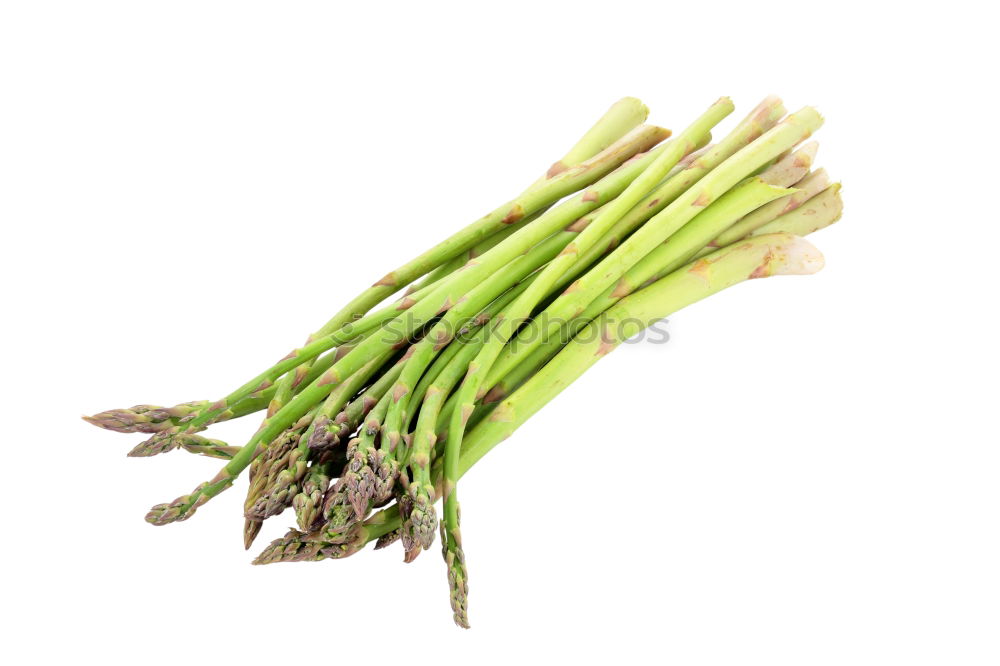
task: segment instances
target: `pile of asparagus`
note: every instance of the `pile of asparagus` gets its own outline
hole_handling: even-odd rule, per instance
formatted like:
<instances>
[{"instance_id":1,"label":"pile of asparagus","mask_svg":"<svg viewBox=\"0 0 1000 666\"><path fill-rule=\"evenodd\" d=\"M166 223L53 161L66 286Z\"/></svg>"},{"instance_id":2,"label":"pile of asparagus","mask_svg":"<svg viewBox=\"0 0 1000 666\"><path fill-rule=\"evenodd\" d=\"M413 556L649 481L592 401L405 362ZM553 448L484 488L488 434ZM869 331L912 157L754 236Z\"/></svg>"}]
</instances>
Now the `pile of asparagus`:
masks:
<instances>
[{"instance_id":1,"label":"pile of asparagus","mask_svg":"<svg viewBox=\"0 0 1000 666\"><path fill-rule=\"evenodd\" d=\"M836 222L842 212L839 190L822 169L812 170L817 144L804 142L822 124L822 117L810 106L787 116L780 99L768 96L716 144L711 131L735 109L729 98L721 98L679 134L645 123L648 109L634 97L620 100L548 171L518 196L382 278L354 298L299 347L221 399L163 407L144 405L98 413L85 419L105 429L151 435L128 454L143 457L179 449L227 461L217 474L184 496L152 508L145 519L156 526L186 520L249 468L249 486L244 507L244 544L249 549L265 520L292 507L298 527L264 548L255 564L344 558L375 540L378 549L400 541L407 563L431 546L439 527L455 622L467 628L467 570L462 545L457 483L465 472L589 367L642 329L687 305L744 280L780 274L810 274L823 266L822 255L800 237ZM264 420L247 443L238 448L200 434L212 424L261 412ZM440 519L435 503L444 500Z\"/></svg>"}]
</instances>

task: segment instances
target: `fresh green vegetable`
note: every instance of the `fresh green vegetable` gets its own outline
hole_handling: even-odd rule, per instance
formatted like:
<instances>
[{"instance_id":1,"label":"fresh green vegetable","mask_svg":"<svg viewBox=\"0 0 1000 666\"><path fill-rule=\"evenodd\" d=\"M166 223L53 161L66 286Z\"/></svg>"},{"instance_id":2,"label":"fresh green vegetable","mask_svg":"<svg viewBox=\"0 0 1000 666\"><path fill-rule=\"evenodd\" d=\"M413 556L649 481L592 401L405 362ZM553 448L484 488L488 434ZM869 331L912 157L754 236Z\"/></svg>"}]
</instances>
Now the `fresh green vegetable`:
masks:
<instances>
[{"instance_id":1,"label":"fresh green vegetable","mask_svg":"<svg viewBox=\"0 0 1000 666\"><path fill-rule=\"evenodd\" d=\"M156 526L186 520L249 469L250 482L244 508L244 545L249 548L265 522L292 506L297 527L265 548L255 564L343 558L375 540L378 549L400 542L407 563L431 546L439 526L454 621L468 627L468 569L461 537L457 483L466 471L589 368L638 331L682 308L747 279L814 272L823 266L822 254L800 237L830 225L842 215L841 187L814 165L817 144L804 142L823 122L811 106L787 116L780 98L766 98L713 146L710 134L735 108L729 98L721 98L677 136L646 122L647 108L633 97L618 101L581 139L521 194L385 276L351 300L299 347L218 400L109 410L84 419L106 430L149 435L128 454L143 458L177 448L226 461L214 477L174 501L154 506L145 519ZM240 448L199 434L213 424L263 411L266 417ZM441 521L434 503L444 497Z\"/></svg>"}]
</instances>

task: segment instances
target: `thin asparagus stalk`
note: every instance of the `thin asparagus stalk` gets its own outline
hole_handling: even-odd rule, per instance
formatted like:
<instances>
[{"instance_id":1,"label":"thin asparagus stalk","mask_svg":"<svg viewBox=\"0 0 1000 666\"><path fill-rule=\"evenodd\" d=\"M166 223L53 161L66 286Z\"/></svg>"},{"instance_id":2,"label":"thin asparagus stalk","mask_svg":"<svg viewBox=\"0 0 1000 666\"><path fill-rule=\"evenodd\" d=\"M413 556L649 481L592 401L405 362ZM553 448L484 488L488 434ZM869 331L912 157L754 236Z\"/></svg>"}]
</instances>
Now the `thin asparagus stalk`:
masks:
<instances>
[{"instance_id":1,"label":"thin asparagus stalk","mask_svg":"<svg viewBox=\"0 0 1000 666\"><path fill-rule=\"evenodd\" d=\"M427 452L428 460L437 440L436 430L444 401L466 373L470 363L478 354L486 343L486 337L483 333L461 346L459 353L449 360L445 367L437 374L427 390L421 405L416 431L414 435L414 455ZM426 537L426 528L418 523L414 524L411 511L401 530L401 536L406 554L406 561L412 561L420 551L426 547L422 537Z\"/></svg>"},{"instance_id":2,"label":"thin asparagus stalk","mask_svg":"<svg viewBox=\"0 0 1000 666\"><path fill-rule=\"evenodd\" d=\"M390 494L395 469L387 462L385 452L377 449L376 440L381 431L381 425L390 404L391 396L387 393L369 416L357 437L348 445L347 464L342 478L347 502L354 511L356 521L368 514L368 498Z\"/></svg>"},{"instance_id":3,"label":"thin asparagus stalk","mask_svg":"<svg viewBox=\"0 0 1000 666\"><path fill-rule=\"evenodd\" d=\"M545 209L526 217L514 224L508 225L496 233L488 237L468 250L454 257L427 274L419 284L411 284L404 293L404 298L425 290L445 278L451 275L471 260L491 249L511 235L521 227L535 219L549 208Z\"/></svg>"},{"instance_id":4,"label":"thin asparagus stalk","mask_svg":"<svg viewBox=\"0 0 1000 666\"><path fill-rule=\"evenodd\" d=\"M302 483L302 489L293 499L292 504L296 517L297 526L302 530L311 530L322 518L321 508L323 498L327 491L332 480L333 467L332 463L317 460L310 466Z\"/></svg>"},{"instance_id":5,"label":"thin asparagus stalk","mask_svg":"<svg viewBox=\"0 0 1000 666\"><path fill-rule=\"evenodd\" d=\"M151 434L178 426L192 419L195 414L208 405L210 401L194 401L167 408L154 405L137 405L131 408L109 410L81 418L93 425L105 429L123 433L139 432ZM273 386L259 393L246 398L219 415L215 422L231 420L265 409L276 391ZM329 354L318 359L306 380L306 384L314 380L334 363L335 354Z\"/></svg>"},{"instance_id":6,"label":"thin asparagus stalk","mask_svg":"<svg viewBox=\"0 0 1000 666\"><path fill-rule=\"evenodd\" d=\"M209 401L192 401L169 407L144 404L122 409L114 409L105 411L89 416L81 417L87 422L104 429L122 433L131 433L138 432L151 434L177 425L192 414L202 409L208 405Z\"/></svg>"},{"instance_id":7,"label":"thin asparagus stalk","mask_svg":"<svg viewBox=\"0 0 1000 666\"><path fill-rule=\"evenodd\" d=\"M184 435L179 437L175 443L176 447L191 453L198 454L218 459L229 460L239 451L239 447L230 446L221 440L211 439L195 435ZM131 457L142 457L131 452L127 455Z\"/></svg>"},{"instance_id":8,"label":"thin asparagus stalk","mask_svg":"<svg viewBox=\"0 0 1000 666\"><path fill-rule=\"evenodd\" d=\"M433 362L427 370L421 377L410 398L410 403L419 407L408 411L402 430L407 433L413 429L411 427L422 408L427 390L434 381L437 376L466 345L468 341L456 336L434 359Z\"/></svg>"},{"instance_id":9,"label":"thin asparagus stalk","mask_svg":"<svg viewBox=\"0 0 1000 666\"><path fill-rule=\"evenodd\" d=\"M173 434L167 438L143 441L129 452L129 457L148 457L179 448L192 452L219 457L231 458L233 454L240 447L230 447L218 440L211 440L186 432ZM232 407L222 412L213 422L220 422L239 418L265 409L274 398L274 386L256 395L252 395L242 400ZM336 354L329 354L320 358L306 377L306 382L312 382L333 365L336 359ZM87 420L115 419L122 418L121 413L130 410L112 410L90 417L83 417ZM180 419L160 422L156 427L165 426L162 430L183 425L195 413L193 412ZM219 455L206 453L209 449L213 450Z\"/></svg>"}]
</instances>

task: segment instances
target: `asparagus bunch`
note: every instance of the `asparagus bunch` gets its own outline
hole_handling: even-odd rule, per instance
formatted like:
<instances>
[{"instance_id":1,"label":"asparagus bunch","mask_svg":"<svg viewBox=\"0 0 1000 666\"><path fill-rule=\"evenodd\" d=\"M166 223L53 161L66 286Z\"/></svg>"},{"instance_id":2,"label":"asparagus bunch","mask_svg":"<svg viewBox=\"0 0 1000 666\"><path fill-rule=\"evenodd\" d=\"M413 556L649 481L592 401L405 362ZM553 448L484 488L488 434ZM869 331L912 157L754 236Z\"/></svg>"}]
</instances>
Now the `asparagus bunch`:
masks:
<instances>
[{"instance_id":1,"label":"asparagus bunch","mask_svg":"<svg viewBox=\"0 0 1000 666\"><path fill-rule=\"evenodd\" d=\"M636 332L679 309L747 279L814 272L823 266L822 256L801 237L836 222L841 212L840 186L814 165L818 144L804 143L823 122L811 106L788 115L779 98L764 100L713 145L710 134L735 109L728 97L719 100L676 136L646 121L647 107L632 97L619 101L561 158L523 192L362 291L298 347L221 398L163 407L144 405L101 412L84 419L107 430L149 434L129 455L146 457L178 448L227 461L222 468L190 493L152 508L145 519L156 526L186 520L249 469L250 483L244 507L244 545L249 548L266 520L293 506L297 527L265 548L255 564L344 558L374 540L378 549L400 542L407 563L431 546L439 529L455 623L468 627L468 572L462 543L457 484L463 474L583 372ZM236 447L198 434L213 424L264 411L264 419L246 443ZM441 498L444 510L439 519L435 503Z\"/></svg>"}]
</instances>

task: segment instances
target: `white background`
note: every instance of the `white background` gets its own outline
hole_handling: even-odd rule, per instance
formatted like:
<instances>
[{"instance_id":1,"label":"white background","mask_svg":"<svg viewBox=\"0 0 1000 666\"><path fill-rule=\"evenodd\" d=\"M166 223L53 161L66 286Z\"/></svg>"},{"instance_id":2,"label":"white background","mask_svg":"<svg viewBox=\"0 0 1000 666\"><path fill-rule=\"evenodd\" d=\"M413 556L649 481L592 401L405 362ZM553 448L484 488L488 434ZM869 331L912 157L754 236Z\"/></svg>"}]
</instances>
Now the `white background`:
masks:
<instances>
[{"instance_id":1,"label":"white background","mask_svg":"<svg viewBox=\"0 0 1000 666\"><path fill-rule=\"evenodd\" d=\"M641 660L680 664L995 664L1000 662L997 405L997 251L995 34L975 3L574 3L30 2L5 2L0 16L0 216L3 232L5 414L2 561L5 651L22 663L86 656L112 663L440 662L491 663L511 659ZM451 626L444 570L436 547L407 567L396 548L336 562L252 568L240 544L243 481L185 523L156 529L141 520L150 504L172 499L213 474L218 462L178 453L141 461L123 456L139 438L94 430L78 416L112 407L215 398L280 356L371 281L517 192L550 164L617 98L635 94L651 106L651 121L679 130L720 95L732 95L739 109L722 129L772 91L792 109L815 103L826 116L818 162L844 183L845 217L813 238L829 264L819 275L744 284L672 317L666 346L626 346L596 367L496 450L462 481L464 532L471 577L470 632ZM218 436L236 443L255 427L251 419L218 427ZM259 542L281 535L291 517L273 519Z\"/></svg>"}]
</instances>

